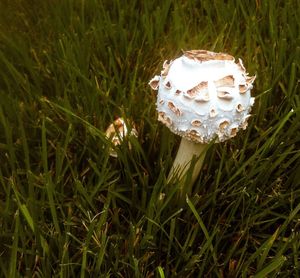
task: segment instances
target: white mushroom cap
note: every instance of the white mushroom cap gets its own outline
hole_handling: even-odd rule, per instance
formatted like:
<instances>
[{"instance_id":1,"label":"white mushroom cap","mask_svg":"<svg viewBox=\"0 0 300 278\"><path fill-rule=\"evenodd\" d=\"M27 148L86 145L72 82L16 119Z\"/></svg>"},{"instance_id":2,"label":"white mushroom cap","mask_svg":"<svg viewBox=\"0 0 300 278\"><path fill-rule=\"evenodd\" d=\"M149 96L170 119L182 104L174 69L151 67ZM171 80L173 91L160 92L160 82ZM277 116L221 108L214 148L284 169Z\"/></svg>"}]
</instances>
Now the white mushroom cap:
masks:
<instances>
[{"instance_id":1,"label":"white mushroom cap","mask_svg":"<svg viewBox=\"0 0 300 278\"><path fill-rule=\"evenodd\" d=\"M123 118L117 118L113 123L109 125L107 129L105 134L107 138L111 141L114 146L117 146L121 144L125 137L129 136L133 136L137 137L138 135L137 131L133 126L129 134L129 129L125 122ZM113 149L111 148L109 152L110 156L115 157L117 157L117 152ZM129 148L131 148L130 142L129 144Z\"/></svg>"},{"instance_id":2,"label":"white mushroom cap","mask_svg":"<svg viewBox=\"0 0 300 278\"><path fill-rule=\"evenodd\" d=\"M251 107L254 103L254 99L250 93L255 76L249 77L240 58L236 64L233 56L223 53L217 53L204 50L192 50L184 52L184 55L170 62L165 61L161 75L156 75L149 83L152 89L158 90L157 101L158 120L165 124L171 131L194 142L207 143L214 139L219 143L235 136L238 130L246 128Z\"/></svg>"}]
</instances>

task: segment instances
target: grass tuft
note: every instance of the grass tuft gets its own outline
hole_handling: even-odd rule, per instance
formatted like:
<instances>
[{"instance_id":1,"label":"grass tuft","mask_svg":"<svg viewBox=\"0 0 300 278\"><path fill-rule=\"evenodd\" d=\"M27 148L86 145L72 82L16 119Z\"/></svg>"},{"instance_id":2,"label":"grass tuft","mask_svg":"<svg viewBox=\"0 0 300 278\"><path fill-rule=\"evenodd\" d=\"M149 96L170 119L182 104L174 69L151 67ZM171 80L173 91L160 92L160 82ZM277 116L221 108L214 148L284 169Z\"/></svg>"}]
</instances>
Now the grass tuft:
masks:
<instances>
[{"instance_id":1,"label":"grass tuft","mask_svg":"<svg viewBox=\"0 0 300 278\"><path fill-rule=\"evenodd\" d=\"M0 277L270 277L300 277L299 233L300 205L300 108L299 87L300 57L300 21L295 20L300 13L300 6L297 0L275 1L207 1L136 1L99 1L49 1L1 0L0 6ZM223 144L214 144L209 149L200 175L184 204L177 204L175 197L180 184L175 180L167 183L167 177L180 140L156 121L155 96L147 84L151 77L159 72L163 61L181 55L181 50L202 49L226 52L243 59L248 72L257 76L253 93L256 100L248 130L240 132L236 138ZM127 138L122 145L115 148L119 158L109 157L111 143L105 136L106 127L117 117L123 117L128 124L134 122L140 136Z\"/></svg>"}]
</instances>

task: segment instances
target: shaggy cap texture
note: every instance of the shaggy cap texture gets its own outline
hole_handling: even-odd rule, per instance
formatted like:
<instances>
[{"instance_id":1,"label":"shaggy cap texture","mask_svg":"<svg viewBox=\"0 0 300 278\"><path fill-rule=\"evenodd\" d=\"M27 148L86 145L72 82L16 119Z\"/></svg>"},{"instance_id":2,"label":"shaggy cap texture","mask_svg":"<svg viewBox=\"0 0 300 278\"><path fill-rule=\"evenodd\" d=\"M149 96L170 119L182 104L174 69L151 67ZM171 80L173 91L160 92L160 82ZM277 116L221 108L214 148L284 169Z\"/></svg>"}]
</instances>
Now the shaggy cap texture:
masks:
<instances>
[{"instance_id":1,"label":"shaggy cap texture","mask_svg":"<svg viewBox=\"0 0 300 278\"><path fill-rule=\"evenodd\" d=\"M254 103L254 99L250 93L256 76L250 77L246 71L240 58L237 63L233 56L223 53L217 53L204 50L193 50L184 52L184 55L172 61L165 61L161 73L150 80L149 84L153 90L158 90L157 97L157 102L158 120L165 124L172 132L195 142L208 143L215 138L217 142L222 142L236 135L239 129L246 129L247 125L247 121L250 116L251 107Z\"/></svg>"}]
</instances>

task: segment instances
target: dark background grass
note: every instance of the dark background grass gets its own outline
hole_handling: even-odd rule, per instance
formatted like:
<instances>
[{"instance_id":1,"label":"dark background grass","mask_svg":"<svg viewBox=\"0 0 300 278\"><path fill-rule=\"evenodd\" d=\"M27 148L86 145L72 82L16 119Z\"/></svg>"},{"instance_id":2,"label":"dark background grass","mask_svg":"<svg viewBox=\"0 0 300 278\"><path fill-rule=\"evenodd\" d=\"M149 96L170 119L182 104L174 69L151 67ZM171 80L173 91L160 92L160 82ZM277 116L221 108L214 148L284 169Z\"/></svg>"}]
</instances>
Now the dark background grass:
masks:
<instances>
[{"instance_id":1,"label":"dark background grass","mask_svg":"<svg viewBox=\"0 0 300 278\"><path fill-rule=\"evenodd\" d=\"M300 6L298 0L278 1L140 1L134 0L120 1L80 0L50 1L0 0L0 7L0 243L0 257L1 275L5 277L247 277L299 277L300 162L299 157L300 120L299 107L299 73L300 49L299 22ZM256 101L248 129L226 143L213 145L206 156L203 169L186 203L180 208L173 200L177 189L175 180L166 196L166 179L180 139L156 121L155 96L147 84L152 76L159 73L163 61L181 55L181 49L203 49L226 52L242 58L249 73L258 75L252 93ZM103 134L109 123L118 116L135 123L139 133L139 138L128 138L133 150L129 150L127 141L117 150L119 157L115 159L109 157L110 144Z\"/></svg>"}]
</instances>

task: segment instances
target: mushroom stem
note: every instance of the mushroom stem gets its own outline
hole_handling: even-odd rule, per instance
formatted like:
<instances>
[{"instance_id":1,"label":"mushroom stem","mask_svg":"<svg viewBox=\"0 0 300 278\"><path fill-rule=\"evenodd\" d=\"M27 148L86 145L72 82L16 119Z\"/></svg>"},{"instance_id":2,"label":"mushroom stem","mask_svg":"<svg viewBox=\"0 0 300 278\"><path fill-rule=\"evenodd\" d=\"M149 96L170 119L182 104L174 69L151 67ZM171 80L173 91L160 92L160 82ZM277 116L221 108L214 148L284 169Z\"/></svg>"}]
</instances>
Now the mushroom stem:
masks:
<instances>
[{"instance_id":1,"label":"mushroom stem","mask_svg":"<svg viewBox=\"0 0 300 278\"><path fill-rule=\"evenodd\" d=\"M193 185L201 169L205 155L207 150L208 144L196 143L193 142L184 138L182 138L176 157L173 163L172 167L168 176L168 182L176 175L180 180L185 176L189 169L193 160L196 159L192 173L190 185ZM183 190L183 188L180 189Z\"/></svg>"}]
</instances>

